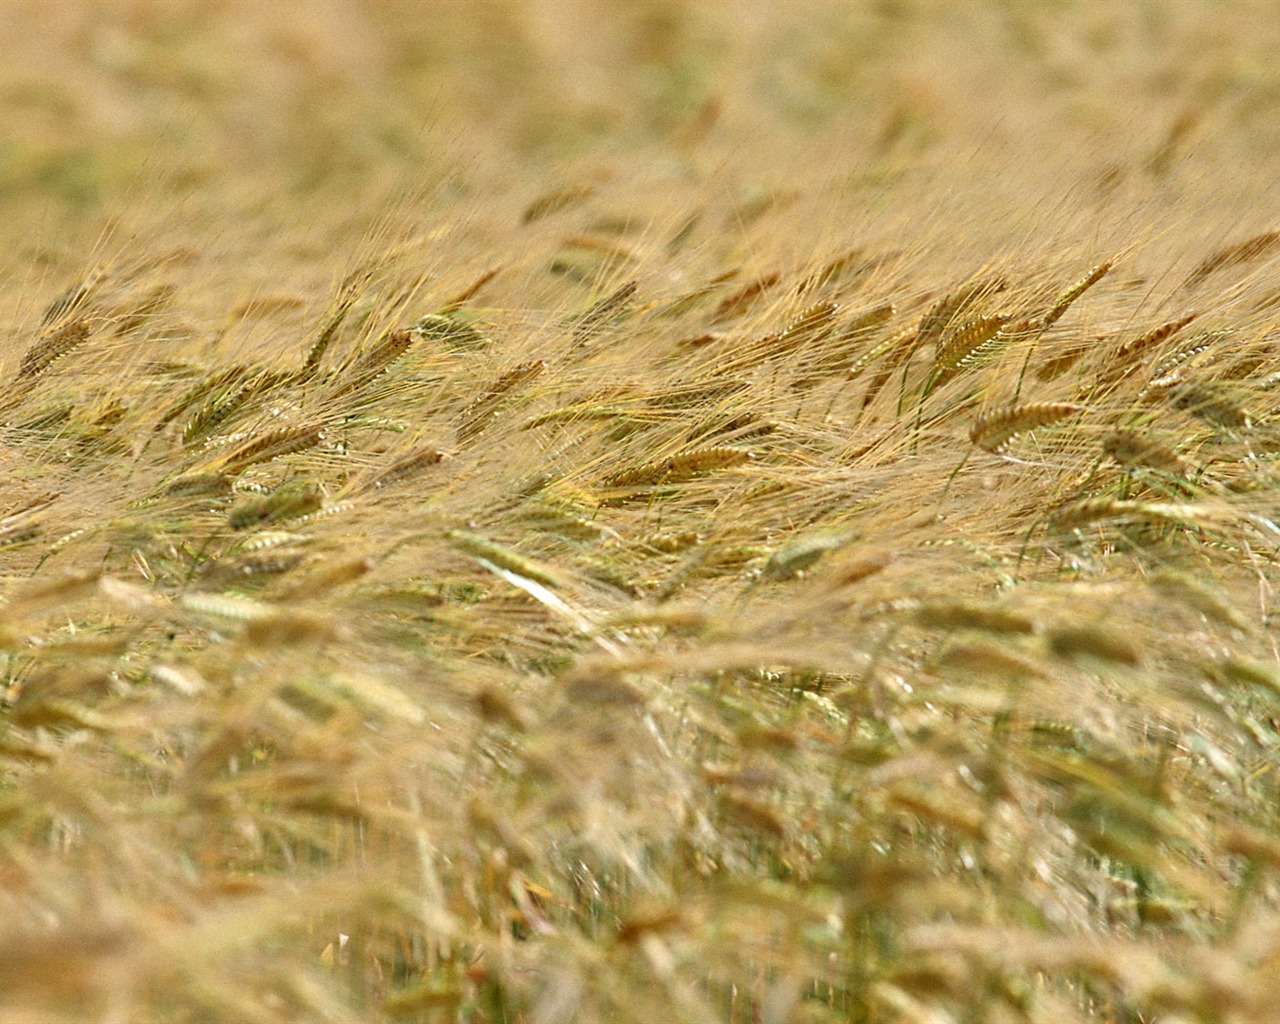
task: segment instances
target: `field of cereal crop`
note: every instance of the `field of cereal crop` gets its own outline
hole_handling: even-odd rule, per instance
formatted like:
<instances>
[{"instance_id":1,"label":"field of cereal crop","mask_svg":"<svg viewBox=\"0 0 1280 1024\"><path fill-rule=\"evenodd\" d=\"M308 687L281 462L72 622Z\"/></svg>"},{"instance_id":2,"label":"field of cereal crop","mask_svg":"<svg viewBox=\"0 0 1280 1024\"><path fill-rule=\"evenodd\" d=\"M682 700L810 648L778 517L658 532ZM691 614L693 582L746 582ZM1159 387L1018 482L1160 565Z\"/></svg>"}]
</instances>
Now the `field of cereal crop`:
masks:
<instances>
[{"instance_id":1,"label":"field of cereal crop","mask_svg":"<svg viewBox=\"0 0 1280 1024\"><path fill-rule=\"evenodd\" d=\"M65 2L0 4L0 325L0 1017L7 1022L741 1022L745 1024L1251 1024L1280 1018L1280 655L1274 618L1280 577L1280 7L1242 0L762 2Z\"/></svg>"}]
</instances>

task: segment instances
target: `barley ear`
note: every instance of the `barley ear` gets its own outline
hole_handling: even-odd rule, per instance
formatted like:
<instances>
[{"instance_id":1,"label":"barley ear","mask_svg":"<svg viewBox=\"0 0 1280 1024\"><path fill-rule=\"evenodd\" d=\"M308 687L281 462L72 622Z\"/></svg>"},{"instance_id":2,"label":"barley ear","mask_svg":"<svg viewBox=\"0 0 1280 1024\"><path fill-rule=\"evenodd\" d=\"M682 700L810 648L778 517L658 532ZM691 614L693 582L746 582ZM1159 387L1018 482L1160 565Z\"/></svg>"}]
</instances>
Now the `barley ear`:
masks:
<instances>
[{"instance_id":1,"label":"barley ear","mask_svg":"<svg viewBox=\"0 0 1280 1024\"><path fill-rule=\"evenodd\" d=\"M67 322L48 331L26 350L20 360L17 375L19 379L31 378L41 374L55 362L88 341L92 328L88 318L79 318Z\"/></svg>"},{"instance_id":2,"label":"barley ear","mask_svg":"<svg viewBox=\"0 0 1280 1024\"><path fill-rule=\"evenodd\" d=\"M1042 329L1046 329L1062 317L1072 304L1111 270L1115 261L1107 260L1094 266L1081 278L1074 282L1060 293L1054 305L1045 315L1039 325Z\"/></svg>"},{"instance_id":3,"label":"barley ear","mask_svg":"<svg viewBox=\"0 0 1280 1024\"><path fill-rule=\"evenodd\" d=\"M991 353L1009 339L1002 334L1002 328L1013 319L1013 313L998 313L977 318L967 322L943 338L939 345L930 374L925 385L922 397L927 397L933 390L950 380L963 369Z\"/></svg>"},{"instance_id":4,"label":"barley ear","mask_svg":"<svg viewBox=\"0 0 1280 1024\"><path fill-rule=\"evenodd\" d=\"M974 423L970 432L970 440L978 447L991 453L1001 453L1017 435L1049 425L1079 414L1084 409L1080 405L1064 402L1043 402L1022 404L980 416Z\"/></svg>"}]
</instances>

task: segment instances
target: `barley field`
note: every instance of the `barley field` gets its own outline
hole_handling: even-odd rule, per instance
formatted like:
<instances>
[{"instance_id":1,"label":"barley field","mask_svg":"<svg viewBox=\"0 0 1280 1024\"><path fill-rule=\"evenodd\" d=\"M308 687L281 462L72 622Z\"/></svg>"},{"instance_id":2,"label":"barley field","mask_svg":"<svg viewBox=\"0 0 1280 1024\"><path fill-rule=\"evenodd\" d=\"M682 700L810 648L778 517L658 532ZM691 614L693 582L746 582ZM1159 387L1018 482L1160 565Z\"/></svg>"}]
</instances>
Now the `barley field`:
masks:
<instances>
[{"instance_id":1,"label":"barley field","mask_svg":"<svg viewBox=\"0 0 1280 1024\"><path fill-rule=\"evenodd\" d=\"M813 1L77 2L0 4L0 315L6 340L0 374L0 1018L6 1022L318 1022L882 1024L1263 1024L1280 1019L1280 341L1280 6L1248 2Z\"/></svg>"}]
</instances>

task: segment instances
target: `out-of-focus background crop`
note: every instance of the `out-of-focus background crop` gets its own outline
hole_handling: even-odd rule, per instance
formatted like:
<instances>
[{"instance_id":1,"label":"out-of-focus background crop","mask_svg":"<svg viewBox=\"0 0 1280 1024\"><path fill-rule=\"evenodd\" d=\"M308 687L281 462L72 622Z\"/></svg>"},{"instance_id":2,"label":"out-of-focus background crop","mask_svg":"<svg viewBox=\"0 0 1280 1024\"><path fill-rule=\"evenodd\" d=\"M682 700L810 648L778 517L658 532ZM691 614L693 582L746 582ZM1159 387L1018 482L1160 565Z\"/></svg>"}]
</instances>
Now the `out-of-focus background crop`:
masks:
<instances>
[{"instance_id":1,"label":"out-of-focus background crop","mask_svg":"<svg viewBox=\"0 0 1280 1024\"><path fill-rule=\"evenodd\" d=\"M824 2L530 0L526 2L123 2L106 4L31 0L0 8L0 231L8 259L3 288L11 303L48 269L61 274L88 260L106 225L122 233L184 225L216 245L198 221L215 217L224 245L304 237L341 248L384 213L388 195L411 187L486 207L511 194L527 201L548 169L585 182L637 177L658 194L712 192L746 202L816 184L838 195L903 178L925 180L941 206L961 190L995 190L1008 204L1056 195L1073 205L1132 188L1149 204L1190 216L1206 203L1237 203L1241 217L1267 200L1280 139L1274 54L1280 23L1267 2L1178 3Z\"/></svg>"},{"instance_id":2,"label":"out-of-focus background crop","mask_svg":"<svg viewBox=\"0 0 1280 1024\"><path fill-rule=\"evenodd\" d=\"M1054 162L1074 151L1103 187L1148 177L1167 180L1187 154L1207 145L1221 166L1240 165L1247 179L1276 152L1274 46L1280 31L1271 4L1246 2L1102 3L797 2L793 3L548 0L522 3L156 2L11 3L0 14L3 47L3 184L7 218L43 203L61 215L87 215L147 197L157 203L207 202L240 186L289 202L320 190L356 205L385 182L455 174L468 183L519 179L528 168L578 159L643 161L673 175L728 161L739 175L804 176L818 169L836 182L984 152Z\"/></svg>"}]
</instances>

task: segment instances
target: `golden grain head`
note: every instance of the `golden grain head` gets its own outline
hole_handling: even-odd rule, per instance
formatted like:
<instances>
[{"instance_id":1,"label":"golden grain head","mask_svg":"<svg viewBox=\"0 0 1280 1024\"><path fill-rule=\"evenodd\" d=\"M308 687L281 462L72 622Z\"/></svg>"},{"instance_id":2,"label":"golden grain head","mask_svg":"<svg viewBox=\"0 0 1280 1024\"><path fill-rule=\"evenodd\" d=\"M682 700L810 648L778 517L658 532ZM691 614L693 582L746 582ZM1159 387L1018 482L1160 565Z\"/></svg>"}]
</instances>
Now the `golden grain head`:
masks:
<instances>
[{"instance_id":1,"label":"golden grain head","mask_svg":"<svg viewBox=\"0 0 1280 1024\"><path fill-rule=\"evenodd\" d=\"M978 447L993 453L1000 453L1018 435L1077 416L1084 411L1082 406L1073 403L1059 402L1040 402L1017 405L984 414L975 420L970 430L970 440Z\"/></svg>"}]
</instances>

